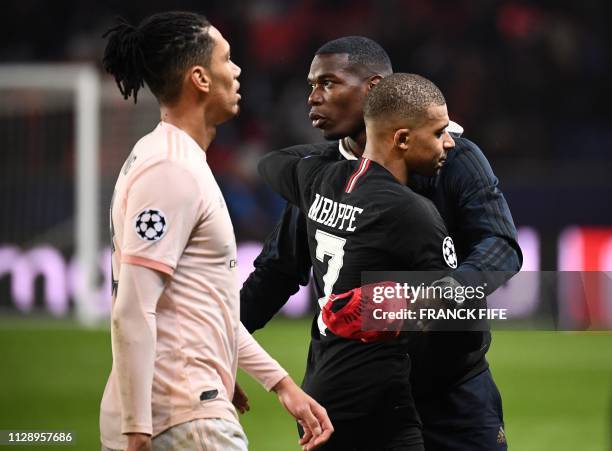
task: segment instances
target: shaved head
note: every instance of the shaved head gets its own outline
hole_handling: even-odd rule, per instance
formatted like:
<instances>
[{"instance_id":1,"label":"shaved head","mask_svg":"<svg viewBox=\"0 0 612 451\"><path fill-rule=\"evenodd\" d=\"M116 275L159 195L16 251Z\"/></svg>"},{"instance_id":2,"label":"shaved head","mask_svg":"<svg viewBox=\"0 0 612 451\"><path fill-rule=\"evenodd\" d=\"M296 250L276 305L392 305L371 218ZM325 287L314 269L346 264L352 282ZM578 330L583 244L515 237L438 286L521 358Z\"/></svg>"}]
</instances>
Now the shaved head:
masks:
<instances>
[{"instance_id":1,"label":"shaved head","mask_svg":"<svg viewBox=\"0 0 612 451\"><path fill-rule=\"evenodd\" d=\"M446 101L442 93L434 83L424 77L414 74L396 73L384 78L368 93L364 107L364 116L367 121L376 121L380 119L387 121L393 118L401 119L412 124L416 123L426 116L429 107L433 105L438 106L445 105Z\"/></svg>"}]
</instances>

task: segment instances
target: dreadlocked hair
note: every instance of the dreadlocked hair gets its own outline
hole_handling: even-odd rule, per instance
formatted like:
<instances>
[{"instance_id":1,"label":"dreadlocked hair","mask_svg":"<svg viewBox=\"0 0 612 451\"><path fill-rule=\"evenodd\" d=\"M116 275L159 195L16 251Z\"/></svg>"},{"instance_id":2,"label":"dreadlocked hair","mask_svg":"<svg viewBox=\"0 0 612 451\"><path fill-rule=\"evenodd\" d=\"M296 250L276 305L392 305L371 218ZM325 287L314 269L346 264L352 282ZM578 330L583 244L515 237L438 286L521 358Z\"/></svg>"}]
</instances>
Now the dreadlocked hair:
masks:
<instances>
[{"instance_id":1,"label":"dreadlocked hair","mask_svg":"<svg viewBox=\"0 0 612 451\"><path fill-rule=\"evenodd\" d=\"M131 95L136 103L138 91L146 84L160 103L171 103L179 96L185 71L195 65L208 66L214 44L208 32L210 24L204 16L195 13L175 11L155 14L145 19L136 27L120 18L115 26L104 33L103 37L108 39L103 58L104 69L113 76L121 93L126 101Z\"/></svg>"}]
</instances>

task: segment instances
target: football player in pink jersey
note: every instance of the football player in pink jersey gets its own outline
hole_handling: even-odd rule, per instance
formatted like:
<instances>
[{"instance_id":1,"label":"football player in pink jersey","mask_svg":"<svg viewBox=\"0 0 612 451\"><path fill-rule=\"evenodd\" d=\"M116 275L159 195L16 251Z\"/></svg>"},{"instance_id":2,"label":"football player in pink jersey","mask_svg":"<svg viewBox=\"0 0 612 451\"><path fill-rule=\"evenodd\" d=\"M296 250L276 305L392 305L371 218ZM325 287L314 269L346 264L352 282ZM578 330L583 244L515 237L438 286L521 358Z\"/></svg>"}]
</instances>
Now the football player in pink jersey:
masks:
<instances>
[{"instance_id":1,"label":"football player in pink jersey","mask_svg":"<svg viewBox=\"0 0 612 451\"><path fill-rule=\"evenodd\" d=\"M276 392L281 403L307 431L300 443L304 449L313 449L328 440L333 430L325 409L301 390L276 361L257 344L239 321L239 287L237 277L236 245L231 221L221 192L206 161L206 150L215 136L216 126L238 114L240 68L231 61L229 43L202 15L186 12L169 12L152 15L135 27L123 21L106 33L109 38L103 60L105 69L114 77L125 100L132 96L136 103L138 90L146 83L160 103L161 123L135 145L118 177L111 207L113 302L111 322L113 365L101 404L100 422L102 450L247 450L247 441L232 403L238 365L268 389Z\"/></svg>"}]
</instances>

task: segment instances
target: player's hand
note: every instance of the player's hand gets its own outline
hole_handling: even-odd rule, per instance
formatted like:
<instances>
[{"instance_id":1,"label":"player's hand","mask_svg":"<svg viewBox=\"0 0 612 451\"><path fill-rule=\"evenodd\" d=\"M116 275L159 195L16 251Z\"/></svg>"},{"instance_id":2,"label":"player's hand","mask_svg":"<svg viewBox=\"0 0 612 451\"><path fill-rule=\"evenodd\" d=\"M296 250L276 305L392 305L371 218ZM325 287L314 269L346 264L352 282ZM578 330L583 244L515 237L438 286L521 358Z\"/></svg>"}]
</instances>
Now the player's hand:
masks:
<instances>
[{"instance_id":1,"label":"player's hand","mask_svg":"<svg viewBox=\"0 0 612 451\"><path fill-rule=\"evenodd\" d=\"M315 449L326 442L330 437L333 432L333 427L325 409L312 398L302 391L289 376L285 376L273 389L277 394L282 405L298 422L303 428L305 433L299 442L303 450L311 450Z\"/></svg>"},{"instance_id":2,"label":"player's hand","mask_svg":"<svg viewBox=\"0 0 612 451\"><path fill-rule=\"evenodd\" d=\"M388 281L383 281L359 287L340 294L331 294L322 310L322 318L328 329L335 335L368 343L372 342L393 340L398 337L402 330L408 329L411 324L398 314L409 308L411 299L402 295L388 294L381 298L380 294L388 289L395 293L396 282Z\"/></svg>"},{"instance_id":3,"label":"player's hand","mask_svg":"<svg viewBox=\"0 0 612 451\"><path fill-rule=\"evenodd\" d=\"M235 383L235 388L233 397L232 402L236 409L242 414L243 414L250 410L250 406L248 402L249 400L247 395L242 389L238 383Z\"/></svg>"},{"instance_id":4,"label":"player's hand","mask_svg":"<svg viewBox=\"0 0 612 451\"><path fill-rule=\"evenodd\" d=\"M415 305L419 305L416 309L418 314L418 309L433 310L438 311L453 308L457 305L461 305L461 303L457 303L452 299L447 299L436 297L429 297L422 295L416 298ZM418 320L417 325L422 332L426 332L445 330L445 326L450 325L450 321L445 320L427 319L428 315L419 315L419 318L423 318ZM454 290L456 287L460 287L460 283L448 275L431 283L430 286L442 289L450 288Z\"/></svg>"},{"instance_id":5,"label":"player's hand","mask_svg":"<svg viewBox=\"0 0 612 451\"><path fill-rule=\"evenodd\" d=\"M131 433L127 434L128 440L128 445L125 451L151 451L152 447L151 440L151 436L147 434L137 433Z\"/></svg>"}]
</instances>

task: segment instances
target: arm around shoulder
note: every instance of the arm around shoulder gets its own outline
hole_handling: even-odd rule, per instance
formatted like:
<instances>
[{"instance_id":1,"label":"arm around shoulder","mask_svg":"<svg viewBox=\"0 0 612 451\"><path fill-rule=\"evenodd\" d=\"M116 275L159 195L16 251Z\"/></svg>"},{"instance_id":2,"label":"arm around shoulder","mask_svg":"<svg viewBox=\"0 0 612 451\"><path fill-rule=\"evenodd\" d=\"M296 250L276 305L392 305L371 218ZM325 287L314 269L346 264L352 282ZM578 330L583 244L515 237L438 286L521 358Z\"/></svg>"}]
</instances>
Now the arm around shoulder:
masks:
<instances>
[{"instance_id":1,"label":"arm around shoulder","mask_svg":"<svg viewBox=\"0 0 612 451\"><path fill-rule=\"evenodd\" d=\"M311 265L307 239L305 216L297 207L288 204L276 226L266 239L262 250L254 263L255 268L243 285L240 293L241 313L241 321L250 333L263 327L299 289L300 285L304 286L309 282Z\"/></svg>"},{"instance_id":2,"label":"arm around shoulder","mask_svg":"<svg viewBox=\"0 0 612 451\"><path fill-rule=\"evenodd\" d=\"M461 245L467 249L458 269L459 272L473 271L504 272L509 276L503 277L504 281L520 270L522 263L522 254L518 244L516 228L507 202L499 186L498 180L483 152L471 141L461 138L458 143L454 160L448 168L445 194L454 200L457 210L457 235L466 242Z\"/></svg>"}]
</instances>

